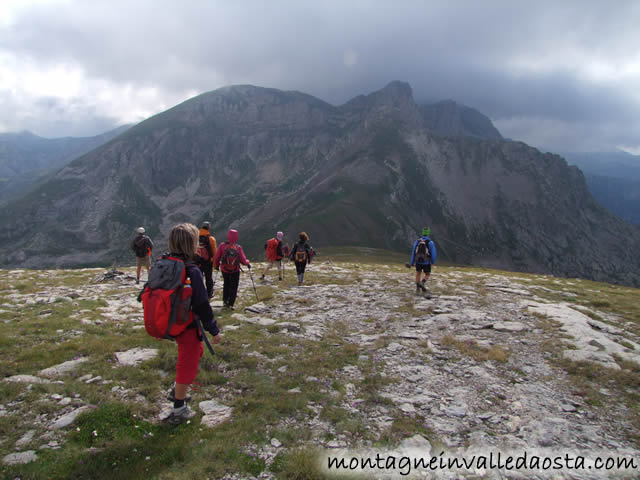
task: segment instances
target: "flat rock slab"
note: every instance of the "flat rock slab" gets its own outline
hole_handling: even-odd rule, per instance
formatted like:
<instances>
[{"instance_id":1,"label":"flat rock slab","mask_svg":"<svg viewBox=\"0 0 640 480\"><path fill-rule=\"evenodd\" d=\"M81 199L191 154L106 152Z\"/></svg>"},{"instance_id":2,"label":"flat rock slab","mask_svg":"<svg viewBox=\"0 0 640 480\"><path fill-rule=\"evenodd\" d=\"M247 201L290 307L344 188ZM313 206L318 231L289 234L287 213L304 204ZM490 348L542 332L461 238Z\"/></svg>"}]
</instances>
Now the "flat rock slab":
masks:
<instances>
[{"instance_id":1,"label":"flat rock slab","mask_svg":"<svg viewBox=\"0 0 640 480\"><path fill-rule=\"evenodd\" d=\"M12 453L7 455L3 458L3 463L6 465L16 465L29 463L37 459L36 451L30 450L28 451Z\"/></svg>"},{"instance_id":2,"label":"flat rock slab","mask_svg":"<svg viewBox=\"0 0 640 480\"><path fill-rule=\"evenodd\" d=\"M526 290L513 288L494 285L487 285L488 288L493 288L499 291L516 295L527 296L532 296L531 292L530 292Z\"/></svg>"},{"instance_id":3,"label":"flat rock slab","mask_svg":"<svg viewBox=\"0 0 640 480\"><path fill-rule=\"evenodd\" d=\"M427 340L429 336L422 334L418 333L415 331L408 330L410 331L404 331L397 334L397 337L402 339L415 340Z\"/></svg>"},{"instance_id":4,"label":"flat rock slab","mask_svg":"<svg viewBox=\"0 0 640 480\"><path fill-rule=\"evenodd\" d=\"M36 432L35 430L28 430L15 444L16 448L19 449L27 445L32 441L34 436Z\"/></svg>"},{"instance_id":5,"label":"flat rock slab","mask_svg":"<svg viewBox=\"0 0 640 480\"><path fill-rule=\"evenodd\" d=\"M249 306L245 308L245 311L255 313L263 313L269 310L269 308L262 302L260 302L253 305Z\"/></svg>"},{"instance_id":6,"label":"flat rock slab","mask_svg":"<svg viewBox=\"0 0 640 480\"><path fill-rule=\"evenodd\" d=\"M619 369L615 360L615 354L625 360L640 364L640 345L628 339L625 340L633 348L633 351L616 342L610 336L618 337L618 330L608 329L606 324L595 321L585 314L572 308L567 304L547 304L536 302L526 302L526 306L529 311L539 313L561 323L563 331L574 338L567 341L573 344L577 349L564 352L565 357L578 361L583 360L596 362L615 369ZM596 324L599 328L594 328Z\"/></svg>"},{"instance_id":7,"label":"flat rock slab","mask_svg":"<svg viewBox=\"0 0 640 480\"><path fill-rule=\"evenodd\" d=\"M199 402L199 408L205 413L201 420L202 425L212 428L230 419L233 413L233 408L221 404L214 400Z\"/></svg>"},{"instance_id":8,"label":"flat rock slab","mask_svg":"<svg viewBox=\"0 0 640 480\"><path fill-rule=\"evenodd\" d=\"M123 352L116 352L115 355L117 360L120 365L135 366L144 361L149 360L155 358L158 354L158 349L151 349L136 348Z\"/></svg>"},{"instance_id":9,"label":"flat rock slab","mask_svg":"<svg viewBox=\"0 0 640 480\"><path fill-rule=\"evenodd\" d=\"M398 448L402 451L410 453L417 457L419 456L422 457L427 456L431 454L432 446L430 442L425 438L417 434L413 436L402 441ZM415 455L415 453L419 453L419 455Z\"/></svg>"},{"instance_id":10,"label":"flat rock slab","mask_svg":"<svg viewBox=\"0 0 640 480\"><path fill-rule=\"evenodd\" d=\"M272 325L276 323L276 320L268 318L260 317L249 317L245 320L249 323L250 323L263 326L268 326Z\"/></svg>"},{"instance_id":11,"label":"flat rock slab","mask_svg":"<svg viewBox=\"0 0 640 480\"><path fill-rule=\"evenodd\" d=\"M233 319L241 321L248 323L264 326L269 326L275 324L277 321L269 318L259 317L251 317L241 314L237 313L232 315Z\"/></svg>"},{"instance_id":12,"label":"flat rock slab","mask_svg":"<svg viewBox=\"0 0 640 480\"><path fill-rule=\"evenodd\" d=\"M524 331L528 328L525 324L518 322L497 322L492 324L492 328L497 331L506 332L520 332Z\"/></svg>"},{"instance_id":13,"label":"flat rock slab","mask_svg":"<svg viewBox=\"0 0 640 480\"><path fill-rule=\"evenodd\" d=\"M73 423L79 414L91 408L87 406L83 406L68 413L59 418L52 424L51 428L55 430L67 427Z\"/></svg>"},{"instance_id":14,"label":"flat rock slab","mask_svg":"<svg viewBox=\"0 0 640 480\"><path fill-rule=\"evenodd\" d=\"M58 365L41 370L38 374L49 377L61 375L61 374L70 372L75 371L78 366L84 362L88 361L88 357L81 357L81 358L70 360L62 363Z\"/></svg>"},{"instance_id":15,"label":"flat rock slab","mask_svg":"<svg viewBox=\"0 0 640 480\"><path fill-rule=\"evenodd\" d=\"M5 378L2 380L6 382L27 383L41 384L44 383L51 383L51 380L43 379L39 377L30 375L15 375L10 377Z\"/></svg>"}]
</instances>

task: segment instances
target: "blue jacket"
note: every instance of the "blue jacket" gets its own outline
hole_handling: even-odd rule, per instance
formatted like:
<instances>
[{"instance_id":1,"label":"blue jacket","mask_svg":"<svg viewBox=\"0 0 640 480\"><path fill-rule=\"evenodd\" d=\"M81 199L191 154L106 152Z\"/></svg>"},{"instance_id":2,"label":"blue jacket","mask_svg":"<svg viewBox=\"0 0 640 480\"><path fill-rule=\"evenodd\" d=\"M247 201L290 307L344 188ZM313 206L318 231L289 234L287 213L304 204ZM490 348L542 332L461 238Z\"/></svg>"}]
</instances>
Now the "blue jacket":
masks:
<instances>
[{"instance_id":1,"label":"blue jacket","mask_svg":"<svg viewBox=\"0 0 640 480\"><path fill-rule=\"evenodd\" d=\"M415 254L417 246L420 240L426 240L427 244L430 254L430 258L425 262L419 264L435 264L437 256L434 242L427 236L423 236L416 240L413 245L410 264L413 265L415 264Z\"/></svg>"}]
</instances>

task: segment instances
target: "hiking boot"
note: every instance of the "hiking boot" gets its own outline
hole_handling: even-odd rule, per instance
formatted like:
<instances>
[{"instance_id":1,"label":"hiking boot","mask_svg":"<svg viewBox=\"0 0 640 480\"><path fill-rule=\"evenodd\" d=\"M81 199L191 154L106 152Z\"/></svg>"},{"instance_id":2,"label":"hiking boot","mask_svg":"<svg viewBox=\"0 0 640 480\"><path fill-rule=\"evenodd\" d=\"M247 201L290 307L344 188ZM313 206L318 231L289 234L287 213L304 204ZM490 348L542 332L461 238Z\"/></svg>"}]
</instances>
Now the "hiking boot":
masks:
<instances>
[{"instance_id":1,"label":"hiking boot","mask_svg":"<svg viewBox=\"0 0 640 480\"><path fill-rule=\"evenodd\" d=\"M418 284L416 284L416 293L420 293L421 291L420 285Z\"/></svg>"},{"instance_id":2,"label":"hiking boot","mask_svg":"<svg viewBox=\"0 0 640 480\"><path fill-rule=\"evenodd\" d=\"M176 426L184 423L196 414L187 407L186 403L184 406L177 409L174 408L171 413L164 421L170 425Z\"/></svg>"},{"instance_id":3,"label":"hiking boot","mask_svg":"<svg viewBox=\"0 0 640 480\"><path fill-rule=\"evenodd\" d=\"M175 396L175 387L173 387L169 393L167 397L168 400L172 402L176 401ZM185 399L184 398L185 403L191 401L191 396L189 396L187 395Z\"/></svg>"},{"instance_id":4,"label":"hiking boot","mask_svg":"<svg viewBox=\"0 0 640 480\"><path fill-rule=\"evenodd\" d=\"M264 280L265 279L265 275L263 275L265 274L261 275L260 280Z\"/></svg>"},{"instance_id":5,"label":"hiking boot","mask_svg":"<svg viewBox=\"0 0 640 480\"><path fill-rule=\"evenodd\" d=\"M281 277L280 276L278 280L281 281L284 279Z\"/></svg>"},{"instance_id":6,"label":"hiking boot","mask_svg":"<svg viewBox=\"0 0 640 480\"><path fill-rule=\"evenodd\" d=\"M137 278L135 283L137 284L141 283L140 282L139 278Z\"/></svg>"}]
</instances>

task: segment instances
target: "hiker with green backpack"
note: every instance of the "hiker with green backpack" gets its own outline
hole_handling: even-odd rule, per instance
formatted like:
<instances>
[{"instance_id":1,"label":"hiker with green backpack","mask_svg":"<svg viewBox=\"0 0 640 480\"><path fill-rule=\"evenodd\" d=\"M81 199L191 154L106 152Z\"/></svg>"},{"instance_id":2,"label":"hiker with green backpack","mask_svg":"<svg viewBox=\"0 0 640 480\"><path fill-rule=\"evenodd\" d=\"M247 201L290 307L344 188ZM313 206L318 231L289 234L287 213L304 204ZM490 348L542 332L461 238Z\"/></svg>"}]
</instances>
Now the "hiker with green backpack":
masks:
<instances>
[{"instance_id":1,"label":"hiker with green backpack","mask_svg":"<svg viewBox=\"0 0 640 480\"><path fill-rule=\"evenodd\" d=\"M436 260L436 250L434 242L430 238L430 227L425 227L422 231L422 236L415 241L413 245L410 264L406 265L410 267L415 265L416 271L416 276L415 280L416 284L416 293L427 292L425 284L429 277L431 272L431 265L435 264ZM424 277L421 281L421 272L424 273Z\"/></svg>"},{"instance_id":2,"label":"hiker with green backpack","mask_svg":"<svg viewBox=\"0 0 640 480\"><path fill-rule=\"evenodd\" d=\"M311 255L311 249L308 244L309 237L305 232L301 232L298 241L291 250L289 257L295 263L298 281L298 286L301 286L303 282L306 265L311 263L312 256Z\"/></svg>"},{"instance_id":3,"label":"hiker with green backpack","mask_svg":"<svg viewBox=\"0 0 640 480\"><path fill-rule=\"evenodd\" d=\"M237 230L229 229L227 237L228 241L223 243L218 247L214 260L214 268L221 271L223 276L223 303L226 308L232 309L236 300L239 283L241 265L246 265L250 271L251 265L247 259L241 245L237 244L239 235Z\"/></svg>"},{"instance_id":4,"label":"hiker with green backpack","mask_svg":"<svg viewBox=\"0 0 640 480\"><path fill-rule=\"evenodd\" d=\"M169 235L169 254L164 255L155 262L151 270L149 279L139 297L143 305L145 329L151 336L175 341L178 346L178 356L176 366L175 386L170 395L174 408L164 421L172 425L178 425L189 419L193 414L186 405L188 388L195 381L203 351L203 338L213 354L213 350L206 336L205 330L212 335L212 343L217 344L221 339L218 327L210 305L202 274L195 263L199 240L198 228L188 222L174 226Z\"/></svg>"}]
</instances>

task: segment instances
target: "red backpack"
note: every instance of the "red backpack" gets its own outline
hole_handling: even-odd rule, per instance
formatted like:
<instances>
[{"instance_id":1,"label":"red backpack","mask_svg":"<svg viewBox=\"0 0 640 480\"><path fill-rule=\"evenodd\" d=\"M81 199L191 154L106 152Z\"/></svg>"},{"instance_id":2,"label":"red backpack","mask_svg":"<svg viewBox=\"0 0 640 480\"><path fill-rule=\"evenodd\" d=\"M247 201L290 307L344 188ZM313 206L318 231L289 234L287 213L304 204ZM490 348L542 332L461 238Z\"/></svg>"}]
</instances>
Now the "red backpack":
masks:
<instances>
[{"instance_id":1,"label":"red backpack","mask_svg":"<svg viewBox=\"0 0 640 480\"><path fill-rule=\"evenodd\" d=\"M149 273L149 279L140 296L143 306L145 328L149 335L159 339L165 338L172 339L181 334L193 322L193 314L191 310L191 299L192 291L190 283L190 279L186 278L186 268L183 260L165 255L154 263Z\"/></svg>"},{"instance_id":2,"label":"red backpack","mask_svg":"<svg viewBox=\"0 0 640 480\"><path fill-rule=\"evenodd\" d=\"M267 243L266 256L269 261L272 261L279 260L277 251L278 249L279 242L276 238L272 238L267 241Z\"/></svg>"},{"instance_id":3,"label":"red backpack","mask_svg":"<svg viewBox=\"0 0 640 480\"><path fill-rule=\"evenodd\" d=\"M199 235L199 244L196 254L197 252L198 264L206 263L211 261L212 254L210 240L209 241L210 235Z\"/></svg>"},{"instance_id":4,"label":"red backpack","mask_svg":"<svg viewBox=\"0 0 640 480\"><path fill-rule=\"evenodd\" d=\"M238 249L236 244L225 244L225 249L223 254L220 260L220 268L222 272L227 273L231 273L235 272L239 270L239 254Z\"/></svg>"}]
</instances>

